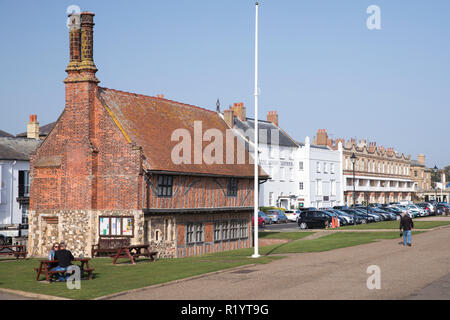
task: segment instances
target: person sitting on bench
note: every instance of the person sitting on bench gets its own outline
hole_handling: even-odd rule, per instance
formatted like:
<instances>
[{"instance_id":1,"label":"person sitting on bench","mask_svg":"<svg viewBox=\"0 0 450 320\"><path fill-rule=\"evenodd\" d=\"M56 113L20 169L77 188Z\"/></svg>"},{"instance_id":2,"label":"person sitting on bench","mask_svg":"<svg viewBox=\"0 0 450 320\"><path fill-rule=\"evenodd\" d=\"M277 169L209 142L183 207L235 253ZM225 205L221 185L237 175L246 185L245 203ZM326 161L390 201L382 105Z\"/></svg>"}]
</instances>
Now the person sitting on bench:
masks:
<instances>
[{"instance_id":1,"label":"person sitting on bench","mask_svg":"<svg viewBox=\"0 0 450 320\"><path fill-rule=\"evenodd\" d=\"M66 244L62 242L61 242L59 246L59 250L55 252L55 257L54 255L55 260L58 260L58 266L52 269L52 271L62 271L63 273L59 275L58 280L61 281L65 281L68 276L64 277L63 274L71 264L71 263L74 259L74 257L70 251L66 249Z\"/></svg>"}]
</instances>

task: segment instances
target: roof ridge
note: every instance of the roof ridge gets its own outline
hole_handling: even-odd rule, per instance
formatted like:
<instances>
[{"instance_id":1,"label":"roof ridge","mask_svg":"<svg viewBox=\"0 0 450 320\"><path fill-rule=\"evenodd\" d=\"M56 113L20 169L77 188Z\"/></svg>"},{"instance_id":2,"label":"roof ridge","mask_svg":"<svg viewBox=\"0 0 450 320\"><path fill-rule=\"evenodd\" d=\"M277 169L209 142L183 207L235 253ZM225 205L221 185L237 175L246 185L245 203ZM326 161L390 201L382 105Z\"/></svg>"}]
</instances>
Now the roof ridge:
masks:
<instances>
[{"instance_id":1,"label":"roof ridge","mask_svg":"<svg viewBox=\"0 0 450 320\"><path fill-rule=\"evenodd\" d=\"M164 98L158 98L158 97L141 94L130 92L114 89L99 86L100 89L102 89L116 92L122 94L133 96L140 98L149 98L157 100L161 100L169 102L178 104L184 106L195 108L205 111L210 112L215 114L217 112L212 110L211 110L201 107L194 105L188 104L181 102L168 99Z\"/></svg>"}]
</instances>

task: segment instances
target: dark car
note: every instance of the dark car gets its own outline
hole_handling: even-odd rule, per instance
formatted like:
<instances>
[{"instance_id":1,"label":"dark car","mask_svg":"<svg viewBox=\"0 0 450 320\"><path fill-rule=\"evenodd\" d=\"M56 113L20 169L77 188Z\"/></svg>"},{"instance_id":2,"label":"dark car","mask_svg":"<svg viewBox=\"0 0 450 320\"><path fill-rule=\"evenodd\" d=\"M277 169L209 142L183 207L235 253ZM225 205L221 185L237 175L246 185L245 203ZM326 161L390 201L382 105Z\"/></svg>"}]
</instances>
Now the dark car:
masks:
<instances>
[{"instance_id":1,"label":"dark car","mask_svg":"<svg viewBox=\"0 0 450 320\"><path fill-rule=\"evenodd\" d=\"M370 220L370 216L367 216L364 212L364 214L358 210L354 209L344 209L341 211L343 211L353 216L357 215L356 216L357 221L356 219L357 224L365 224ZM373 220L373 217L372 218Z\"/></svg>"},{"instance_id":2,"label":"dark car","mask_svg":"<svg viewBox=\"0 0 450 320\"><path fill-rule=\"evenodd\" d=\"M401 215L402 211L399 209L395 207L387 207L383 209L389 212L394 213L396 216L396 220L400 220Z\"/></svg>"},{"instance_id":3,"label":"dark car","mask_svg":"<svg viewBox=\"0 0 450 320\"><path fill-rule=\"evenodd\" d=\"M298 223L299 228L303 230L305 229L320 228L324 228L330 226L331 226L331 222L332 220L331 216L324 212L320 211L315 211L310 210L301 212Z\"/></svg>"},{"instance_id":4,"label":"dark car","mask_svg":"<svg viewBox=\"0 0 450 320\"><path fill-rule=\"evenodd\" d=\"M334 206L333 209L341 210L342 211L344 209L349 209L349 207L347 206Z\"/></svg>"},{"instance_id":5,"label":"dark car","mask_svg":"<svg viewBox=\"0 0 450 320\"><path fill-rule=\"evenodd\" d=\"M336 217L339 221L339 226L343 226L348 224L346 219L345 219L339 215L331 209L325 208L323 208L319 210L327 214L331 217Z\"/></svg>"},{"instance_id":6,"label":"dark car","mask_svg":"<svg viewBox=\"0 0 450 320\"><path fill-rule=\"evenodd\" d=\"M386 210L374 207L373 209L375 213L377 213L385 217L387 221L388 220L396 220L396 215L393 213Z\"/></svg>"},{"instance_id":7,"label":"dark car","mask_svg":"<svg viewBox=\"0 0 450 320\"><path fill-rule=\"evenodd\" d=\"M448 215L450 212L450 205L446 203L438 203L437 206L438 210L442 211L441 212L441 214Z\"/></svg>"},{"instance_id":8,"label":"dark car","mask_svg":"<svg viewBox=\"0 0 450 320\"><path fill-rule=\"evenodd\" d=\"M317 211L317 208L313 207L302 207L304 208L300 208L301 213L302 212L307 211Z\"/></svg>"}]
</instances>

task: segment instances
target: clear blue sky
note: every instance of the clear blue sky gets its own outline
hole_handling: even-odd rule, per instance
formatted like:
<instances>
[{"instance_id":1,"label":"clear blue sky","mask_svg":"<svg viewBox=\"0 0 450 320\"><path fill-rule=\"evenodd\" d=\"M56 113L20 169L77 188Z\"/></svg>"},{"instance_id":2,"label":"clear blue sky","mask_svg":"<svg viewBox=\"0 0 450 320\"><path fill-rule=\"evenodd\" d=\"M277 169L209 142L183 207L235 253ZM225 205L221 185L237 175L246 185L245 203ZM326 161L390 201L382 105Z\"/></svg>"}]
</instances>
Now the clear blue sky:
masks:
<instances>
[{"instance_id":1,"label":"clear blue sky","mask_svg":"<svg viewBox=\"0 0 450 320\"><path fill-rule=\"evenodd\" d=\"M298 141L314 135L319 128L326 128L333 138L364 137L386 147L390 147L416 158L418 153L426 153L428 166L450 165L450 89L450 0L262 0L260 7L260 118L265 118L267 111L278 110L281 126ZM25 132L29 113L36 113L41 124L55 121L64 108L64 86L62 82L69 57L65 9L72 4L96 13L94 56L102 86L150 95L162 93L168 98L213 109L219 96L223 108L235 102L245 102L249 116L253 116L254 1L236 0L98 1L21 1L1 1L0 18L1 49L0 54L0 129L13 133ZM370 32L366 27L367 7L373 3L381 7L382 30Z\"/></svg>"}]
</instances>

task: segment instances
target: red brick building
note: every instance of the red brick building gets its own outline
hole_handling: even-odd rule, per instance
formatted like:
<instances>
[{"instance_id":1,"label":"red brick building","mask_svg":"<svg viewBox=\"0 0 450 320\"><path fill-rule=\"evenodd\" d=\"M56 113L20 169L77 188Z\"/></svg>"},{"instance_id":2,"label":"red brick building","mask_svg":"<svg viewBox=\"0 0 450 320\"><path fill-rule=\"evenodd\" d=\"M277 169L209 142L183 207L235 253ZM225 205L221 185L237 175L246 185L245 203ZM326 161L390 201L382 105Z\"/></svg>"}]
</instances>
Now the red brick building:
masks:
<instances>
[{"instance_id":1,"label":"red brick building","mask_svg":"<svg viewBox=\"0 0 450 320\"><path fill-rule=\"evenodd\" d=\"M173 163L171 154L178 141L172 141L172 133L180 128L194 137L197 129L195 123L200 123L203 131L214 129L223 134L224 145L228 127L218 113L198 107L168 100L161 96L153 97L99 87L93 56L93 13L83 12L79 26L72 26L70 32L70 62L67 68L65 108L49 134L31 158L30 224L28 249L31 256L39 256L47 253L52 243L56 241L65 241L75 255L83 254L89 256L93 245L102 237L129 237L132 243L147 243L163 257L179 257L251 246L251 218L253 207L253 167L247 152L245 164L227 164L217 161L211 164ZM191 144L191 153L195 156L199 147L204 149L209 143L202 140ZM238 146L239 140L235 139L234 151Z\"/></svg>"}]
</instances>

